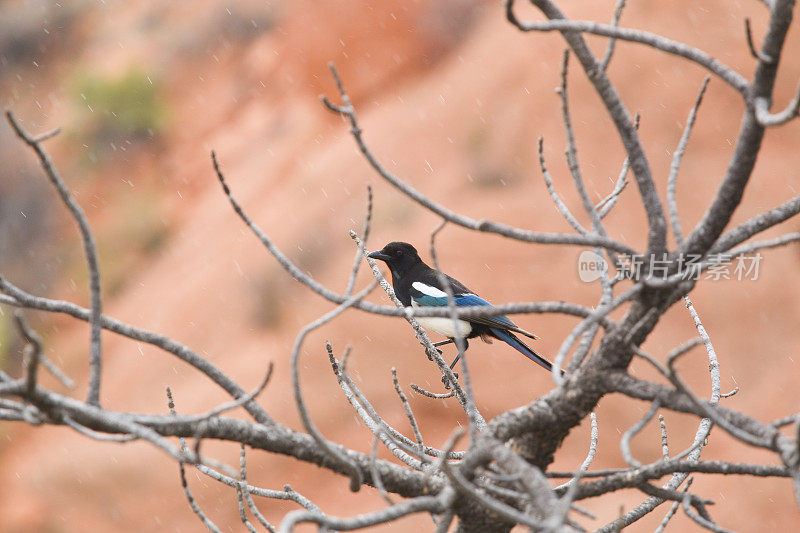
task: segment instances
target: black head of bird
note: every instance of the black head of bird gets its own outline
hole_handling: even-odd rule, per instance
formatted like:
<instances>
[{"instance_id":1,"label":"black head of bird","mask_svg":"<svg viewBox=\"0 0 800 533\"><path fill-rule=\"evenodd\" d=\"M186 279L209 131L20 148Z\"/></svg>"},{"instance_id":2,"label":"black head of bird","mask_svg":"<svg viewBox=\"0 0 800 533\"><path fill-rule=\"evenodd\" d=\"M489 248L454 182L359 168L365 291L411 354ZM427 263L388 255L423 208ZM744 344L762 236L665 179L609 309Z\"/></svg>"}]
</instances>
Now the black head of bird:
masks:
<instances>
[{"instance_id":1,"label":"black head of bird","mask_svg":"<svg viewBox=\"0 0 800 533\"><path fill-rule=\"evenodd\" d=\"M368 255L371 258L384 261L388 266L394 278L399 278L405 275L415 266L422 262L416 249L410 244L403 242L390 242L380 250L373 252Z\"/></svg>"}]
</instances>

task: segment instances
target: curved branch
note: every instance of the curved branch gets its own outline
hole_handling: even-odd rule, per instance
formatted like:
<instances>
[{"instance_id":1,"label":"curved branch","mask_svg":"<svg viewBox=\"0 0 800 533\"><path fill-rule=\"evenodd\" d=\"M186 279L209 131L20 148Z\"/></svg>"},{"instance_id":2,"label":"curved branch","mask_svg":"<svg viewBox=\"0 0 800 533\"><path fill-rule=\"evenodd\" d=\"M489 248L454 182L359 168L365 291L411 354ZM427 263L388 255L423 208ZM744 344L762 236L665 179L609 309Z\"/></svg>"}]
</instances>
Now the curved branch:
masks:
<instances>
[{"instance_id":1,"label":"curved branch","mask_svg":"<svg viewBox=\"0 0 800 533\"><path fill-rule=\"evenodd\" d=\"M768 98L764 97L756 99L755 105L756 117L759 123L764 127L771 127L784 124L797 117L800 112L800 83L798 85L795 96L787 105L785 109L775 114L769 114L769 106L770 102Z\"/></svg>"},{"instance_id":2,"label":"curved branch","mask_svg":"<svg viewBox=\"0 0 800 533\"><path fill-rule=\"evenodd\" d=\"M700 473L724 475L739 475L759 477L790 477L790 473L787 467L715 461L661 461L632 469L624 470L601 479L582 483L577 490L576 500L595 497L624 488L637 486L647 481L655 480L667 475L678 473Z\"/></svg>"},{"instance_id":3,"label":"curved branch","mask_svg":"<svg viewBox=\"0 0 800 533\"><path fill-rule=\"evenodd\" d=\"M34 150L45 172L78 225L80 232L89 273L91 298L90 329L90 376L87 403L94 405L99 405L99 395L101 380L102 355L101 330L102 303L99 265L95 240L90 228L85 214L80 206L74 199L60 176L48 154L44 150L40 143L54 136L58 129L38 137L32 137L23 130L10 110L6 110L6 117L17 135L21 139Z\"/></svg>"},{"instance_id":4,"label":"curved branch","mask_svg":"<svg viewBox=\"0 0 800 533\"><path fill-rule=\"evenodd\" d=\"M341 463L331 460L330 456L320 449L313 437L279 425L270 426L255 422L221 416L201 421L198 416L166 415L144 415L104 410L37 387L35 395L36 402L45 412L66 414L75 422L91 430L112 434L132 434L142 437L142 432L157 437L160 444L163 437L178 437L202 439L214 439L246 444L252 448L289 456L343 474L348 474ZM438 494L442 487L441 478L429 476L378 458L377 464L381 471L382 480L387 489L405 497L412 497L424 494ZM372 484L370 472L372 460L370 455L345 448L337 444L332 444L336 449L353 461L364 474L365 482ZM25 396L25 384L23 379L0 385L0 395ZM165 451L176 451L167 441ZM63 423L57 418L49 422Z\"/></svg>"},{"instance_id":5,"label":"curved branch","mask_svg":"<svg viewBox=\"0 0 800 533\"><path fill-rule=\"evenodd\" d=\"M793 14L794 0L776 0L770 16L769 26L764 41L762 52L775 60L771 62L759 61L753 81L748 91L748 106L743 119L734 152L725 175L712 202L697 225L676 252L685 256L695 254L702 254L708 251L728 224L741 199L754 167L764 137L764 126L760 124L752 107L759 98L771 99L777 74L777 69Z\"/></svg>"},{"instance_id":6,"label":"curved branch","mask_svg":"<svg viewBox=\"0 0 800 533\"><path fill-rule=\"evenodd\" d=\"M126 337L152 345L174 355L203 373L235 399L239 399L247 394L239 385L209 361L187 347L163 335L129 325L102 314L100 323L103 328ZM69 302L34 296L21 290L0 276L0 290L14 298L10 301L3 298L3 303L22 307L67 314L81 320L90 321L91 311ZM249 401L243 406L258 422L271 426L276 424L263 408L253 401Z\"/></svg>"},{"instance_id":7,"label":"curved branch","mask_svg":"<svg viewBox=\"0 0 800 533\"><path fill-rule=\"evenodd\" d=\"M313 523L333 529L345 531L360 529L387 523L408 515L422 512L441 513L446 509L446 504L441 497L427 496L421 496L411 500L405 501L371 513L363 514L350 518L333 517L307 511L296 510L287 514L279 528L279 533L290 533L294 531L294 527L301 523Z\"/></svg>"},{"instance_id":8,"label":"curved branch","mask_svg":"<svg viewBox=\"0 0 800 533\"><path fill-rule=\"evenodd\" d=\"M299 359L302 346L306 336L311 332L332 320L350 307L355 302L362 299L378 285L376 281L369 286L350 298L338 307L302 328L297 337L291 354L291 372L295 401L304 426L314 439L320 449L334 459L340 462L351 477L350 491L356 492L360 489L363 479L361 472L355 463L341 453L326 440L315 426L305 405L300 386L299 375Z\"/></svg>"},{"instance_id":9,"label":"curved branch","mask_svg":"<svg viewBox=\"0 0 800 533\"><path fill-rule=\"evenodd\" d=\"M618 133L628 154L646 212L648 223L648 254L659 255L666 251L666 232L667 224L662 204L654 184L650 167L632 120L619 95L579 32L580 25L574 26L572 21L568 21L558 7L549 0L531 0L550 21L541 23L531 23L531 27L519 21L513 12L513 0L506 0L506 13L509 21L523 31L540 27L560 31L581 64L589 80L602 100L610 117L614 123ZM615 33L621 30L612 26L606 26ZM585 23L591 25L595 23Z\"/></svg>"},{"instance_id":10,"label":"curved branch","mask_svg":"<svg viewBox=\"0 0 800 533\"><path fill-rule=\"evenodd\" d=\"M669 174L667 188L667 200L669 216L675 238L678 244L681 244L684 238L680 223L676 198L677 177L681 162L693 127L695 122L697 113L704 96L710 78L706 77L704 80L694 105L690 112L682 135L677 148L674 152Z\"/></svg>"},{"instance_id":11,"label":"curved branch","mask_svg":"<svg viewBox=\"0 0 800 533\"><path fill-rule=\"evenodd\" d=\"M640 43L669 54L681 57L697 64L720 78L744 96L748 88L748 82L742 75L715 59L705 52L680 42L676 41L642 30L623 28L613 25L602 24L592 21L579 21L565 20L563 16L559 17L555 21L545 9L556 7L547 0L530 0L551 19L545 22L529 21L520 21L513 13L514 0L506 0L506 10L508 19L519 29L526 32L532 31L545 32L555 31L579 33L588 33L630 42Z\"/></svg>"},{"instance_id":12,"label":"curved branch","mask_svg":"<svg viewBox=\"0 0 800 533\"><path fill-rule=\"evenodd\" d=\"M789 219L800 212L800 195L797 196L766 212L762 213L735 227L721 235L708 252L713 254L725 252L753 236Z\"/></svg>"},{"instance_id":13,"label":"curved branch","mask_svg":"<svg viewBox=\"0 0 800 533\"><path fill-rule=\"evenodd\" d=\"M597 246L627 254L634 252L631 247L609 238L593 235L570 235L557 233L535 232L521 229L485 219L475 220L455 212L432 200L387 170L380 162L365 143L355 111L332 62L329 67L337 84L344 105L333 104L327 97L322 97L323 104L330 110L348 118L351 124L351 132L360 151L378 174L401 192L421 205L449 222L474 231L493 233L517 240L542 244L557 244L583 246Z\"/></svg>"}]
</instances>

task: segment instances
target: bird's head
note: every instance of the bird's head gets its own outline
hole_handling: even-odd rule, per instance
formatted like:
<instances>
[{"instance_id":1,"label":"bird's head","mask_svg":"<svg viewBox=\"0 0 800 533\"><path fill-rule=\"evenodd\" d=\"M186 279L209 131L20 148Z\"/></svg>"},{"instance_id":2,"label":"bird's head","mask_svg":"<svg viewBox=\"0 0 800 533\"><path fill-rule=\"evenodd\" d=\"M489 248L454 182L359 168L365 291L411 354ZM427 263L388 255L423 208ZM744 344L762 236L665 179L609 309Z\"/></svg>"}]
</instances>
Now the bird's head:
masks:
<instances>
[{"instance_id":1,"label":"bird's head","mask_svg":"<svg viewBox=\"0 0 800 533\"><path fill-rule=\"evenodd\" d=\"M370 253L368 257L375 259L384 261L389 267L392 272L393 276L400 277L411 268L421 261L417 251L412 245L404 242L391 242L380 250Z\"/></svg>"}]
</instances>

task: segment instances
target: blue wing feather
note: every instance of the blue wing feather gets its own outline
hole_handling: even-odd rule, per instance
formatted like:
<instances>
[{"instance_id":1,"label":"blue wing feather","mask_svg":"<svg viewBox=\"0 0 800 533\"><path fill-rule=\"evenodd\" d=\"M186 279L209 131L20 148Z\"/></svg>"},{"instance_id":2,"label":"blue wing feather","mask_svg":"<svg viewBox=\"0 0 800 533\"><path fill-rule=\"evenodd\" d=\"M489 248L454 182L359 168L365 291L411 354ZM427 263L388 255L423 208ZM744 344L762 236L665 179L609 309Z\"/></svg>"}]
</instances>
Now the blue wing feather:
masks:
<instances>
[{"instance_id":1,"label":"blue wing feather","mask_svg":"<svg viewBox=\"0 0 800 533\"><path fill-rule=\"evenodd\" d=\"M439 307L448 306L447 296L441 297L428 295L423 293L412 287L411 291L411 299L420 307L432 306ZM454 295L455 304L459 307L484 306L491 306L491 303L477 295L472 293ZM489 325L502 328L503 326L515 327L517 326L507 317L503 315L500 316L487 317L481 321L485 321Z\"/></svg>"},{"instance_id":2,"label":"blue wing feather","mask_svg":"<svg viewBox=\"0 0 800 533\"><path fill-rule=\"evenodd\" d=\"M455 296L455 301L458 306L484 306L491 305L488 301L472 293L468 293Z\"/></svg>"},{"instance_id":3,"label":"blue wing feather","mask_svg":"<svg viewBox=\"0 0 800 533\"><path fill-rule=\"evenodd\" d=\"M411 295L412 300L419 306L423 307L430 306L447 306L447 297L436 297L424 294L420 292L412 290Z\"/></svg>"}]
</instances>

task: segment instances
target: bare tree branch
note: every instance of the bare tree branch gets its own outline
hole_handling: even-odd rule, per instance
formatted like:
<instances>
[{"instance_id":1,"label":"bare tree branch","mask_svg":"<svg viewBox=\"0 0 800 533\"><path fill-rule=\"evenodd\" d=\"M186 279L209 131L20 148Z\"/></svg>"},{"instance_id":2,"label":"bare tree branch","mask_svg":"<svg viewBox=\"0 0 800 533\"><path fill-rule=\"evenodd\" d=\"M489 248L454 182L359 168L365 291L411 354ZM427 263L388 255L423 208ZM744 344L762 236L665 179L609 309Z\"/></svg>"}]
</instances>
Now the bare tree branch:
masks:
<instances>
[{"instance_id":1,"label":"bare tree branch","mask_svg":"<svg viewBox=\"0 0 800 533\"><path fill-rule=\"evenodd\" d=\"M413 432L419 446L419 451L420 461L423 460L424 449L423 438L416 419L407 398L400 385L397 376L396 367L391 368L393 382L395 390L402 403Z\"/></svg>"},{"instance_id":2,"label":"bare tree branch","mask_svg":"<svg viewBox=\"0 0 800 533\"><path fill-rule=\"evenodd\" d=\"M591 423L590 442L589 450L586 458L570 481L561 486L553 490L555 491L566 488L566 492L559 503L560 510L557 528L563 525L567 518L567 515L575 499L579 486L579 482L590 466L596 454L598 442L598 427L595 413L591 413L590 418Z\"/></svg>"},{"instance_id":3,"label":"bare tree branch","mask_svg":"<svg viewBox=\"0 0 800 533\"><path fill-rule=\"evenodd\" d=\"M276 533L275 529L266 519L257 507L253 499L247 483L246 456L246 448L244 444L241 444L240 449L240 472L241 482L237 488L237 492L242 495L251 511L256 518L263 527L272 533ZM240 510L241 514L243 515L243 510Z\"/></svg>"},{"instance_id":4,"label":"bare tree branch","mask_svg":"<svg viewBox=\"0 0 800 533\"><path fill-rule=\"evenodd\" d=\"M444 219L457 225L477 231L493 233L521 241L545 244L563 244L585 246L598 246L618 251L622 253L633 253L632 249L625 244L595 236L566 235L557 233L547 233L527 231L484 219L475 220L450 210L440 204L433 201L388 171L378 160L365 143L355 110L346 91L332 62L329 67L335 80L343 102L341 106L334 104L326 97L321 97L324 105L331 111L345 116L351 122L351 132L361 152L376 172L401 192Z\"/></svg>"},{"instance_id":5,"label":"bare tree branch","mask_svg":"<svg viewBox=\"0 0 800 533\"><path fill-rule=\"evenodd\" d=\"M735 227L721 235L711 248L708 253L721 253L729 250L753 236L791 218L800 212L800 195L797 196L770 210L760 214Z\"/></svg>"},{"instance_id":6,"label":"bare tree branch","mask_svg":"<svg viewBox=\"0 0 800 533\"><path fill-rule=\"evenodd\" d=\"M669 175L667 189L667 200L670 220L675 238L678 244L682 243L684 238L678 215L677 201L675 196L677 183L677 177L680 166L696 117L699 108L706 90L710 78L706 77L702 85L693 107L689 115L682 135L677 148L674 153Z\"/></svg>"},{"instance_id":7,"label":"bare tree branch","mask_svg":"<svg viewBox=\"0 0 800 533\"><path fill-rule=\"evenodd\" d=\"M603 57L599 63L604 71L607 70L609 64L612 58L617 40L616 37L610 37L607 44L606 50ZM611 26L614 27L618 27L621 18L622 12L626 4L626 0L617 0Z\"/></svg>"},{"instance_id":8,"label":"bare tree branch","mask_svg":"<svg viewBox=\"0 0 800 533\"><path fill-rule=\"evenodd\" d=\"M764 136L764 126L760 124L752 110L748 108L743 119L733 156L730 161L725 175L711 204L701 220L677 251L684 254L705 253L713 245L729 222L741 199L752 172ZM777 74L778 65L788 30L792 20L794 0L775 0L763 45L762 52L775 61L769 62L759 61L754 78L748 89L747 98L750 103L757 102L759 98L771 99Z\"/></svg>"},{"instance_id":9,"label":"bare tree branch","mask_svg":"<svg viewBox=\"0 0 800 533\"><path fill-rule=\"evenodd\" d=\"M642 464L633 457L630 448L630 440L649 423L650 420L654 417L660 406L660 401L656 399L641 420L624 433L620 442L620 446L623 457L628 464L634 467L638 467Z\"/></svg>"},{"instance_id":10,"label":"bare tree branch","mask_svg":"<svg viewBox=\"0 0 800 533\"><path fill-rule=\"evenodd\" d=\"M557 6L548 0L533 0L534 5L550 20L545 23L521 23L513 13L513 0L506 0L506 12L508 20L522 31L543 28L560 31L581 64L589 80L602 100L610 117L613 121L630 159L633 172L636 179L648 219L648 254L660 254L666 251L666 220L661 202L656 191L649 165L642 146L630 117L616 90L586 44L580 33L580 24L576 27L571 21L567 21ZM619 28L613 28L616 37L624 38ZM587 23L590 27L599 26L594 23Z\"/></svg>"},{"instance_id":11,"label":"bare tree branch","mask_svg":"<svg viewBox=\"0 0 800 533\"><path fill-rule=\"evenodd\" d=\"M579 233L586 236L588 233L571 213L558 194L555 190L552 178L548 172L543 151L543 137L540 136L538 140L538 149L540 168L548 191L557 209L571 226Z\"/></svg>"},{"instance_id":12,"label":"bare tree branch","mask_svg":"<svg viewBox=\"0 0 800 533\"><path fill-rule=\"evenodd\" d=\"M608 37L620 40L639 43L664 52L682 57L697 64L719 77L739 92L744 94L748 86L747 80L735 71L716 60L703 51L673 40L644 31L622 28L616 26L597 23L593 21L576 21L566 20L563 16L557 17L552 17L554 5L546 0L531 0L550 20L545 22L527 21L523 22L516 18L513 12L514 0L507 0L506 5L507 19L523 32L536 31L541 32L558 31L565 34L583 32Z\"/></svg>"},{"instance_id":13,"label":"bare tree branch","mask_svg":"<svg viewBox=\"0 0 800 533\"><path fill-rule=\"evenodd\" d=\"M82 239L89 275L91 299L90 328L90 378L87 402L93 405L99 405L102 359L101 328L102 304L99 265L95 240L90 228L85 214L80 206L74 199L60 176L47 152L40 146L42 142L56 135L59 130L55 130L38 137L33 137L24 131L10 110L6 110L6 117L18 137L34 150L47 176L78 225Z\"/></svg>"},{"instance_id":14,"label":"bare tree branch","mask_svg":"<svg viewBox=\"0 0 800 533\"><path fill-rule=\"evenodd\" d=\"M750 18L745 17L744 21L745 31L746 40L751 56L755 59L766 62L770 62L774 61L772 58L768 57L760 51L756 51L753 41L752 33L751 24Z\"/></svg>"},{"instance_id":15,"label":"bare tree branch","mask_svg":"<svg viewBox=\"0 0 800 533\"><path fill-rule=\"evenodd\" d=\"M186 362L203 373L233 397L238 398L246 394L242 388L209 361L185 346L165 336L126 324L106 316L101 316L101 326L106 329L132 339L156 346ZM4 300L7 304L52 312L64 313L84 321L90 321L91 311L69 302L55 300L34 296L21 290L0 276L0 290L14 298L14 301ZM257 403L251 401L244 406L253 417L262 424L275 425L274 421L268 415Z\"/></svg>"},{"instance_id":16,"label":"bare tree branch","mask_svg":"<svg viewBox=\"0 0 800 533\"><path fill-rule=\"evenodd\" d=\"M662 533L671 519L677 511L679 507L681 502L676 501L673 504L654 533ZM687 493L690 487L693 481L693 477L689 477L686 482L686 484L682 490Z\"/></svg>"},{"instance_id":17,"label":"bare tree branch","mask_svg":"<svg viewBox=\"0 0 800 533\"><path fill-rule=\"evenodd\" d=\"M188 502L193 512L201 521L205 527L214 533L220 533L219 528L207 516L198 505L187 483L184 461L180 460L178 463L181 482L182 487ZM167 389L168 407L173 416L177 415L174 402L171 391L168 387ZM182 450L187 451L186 441L182 437L180 440Z\"/></svg>"},{"instance_id":18,"label":"bare tree branch","mask_svg":"<svg viewBox=\"0 0 800 533\"><path fill-rule=\"evenodd\" d=\"M322 435L314 424L306 407L301 390L299 374L299 358L305 337L312 331L324 325L352 306L354 302L361 300L377 286L377 282L374 282L338 307L305 326L298 335L292 351L291 362L292 378L295 401L305 428L314 439L321 450L342 464L348 472L351 479L350 488L351 492L357 492L363 482L362 473L356 464L333 447Z\"/></svg>"},{"instance_id":19,"label":"bare tree branch","mask_svg":"<svg viewBox=\"0 0 800 533\"><path fill-rule=\"evenodd\" d=\"M364 528L390 522L407 515L424 512L438 513L447 507L447 499L442 496L421 496L394 505L381 510L348 518L342 518L305 511L293 511L286 515L278 530L281 533L291 533L296 525L303 523L315 523L332 529L346 531Z\"/></svg>"},{"instance_id":20,"label":"bare tree branch","mask_svg":"<svg viewBox=\"0 0 800 533\"><path fill-rule=\"evenodd\" d=\"M761 126L766 127L772 127L782 125L797 117L800 111L800 85L799 83L794 98L788 103L785 109L775 114L769 114L770 99L763 97L757 98L755 102L756 117Z\"/></svg>"},{"instance_id":21,"label":"bare tree branch","mask_svg":"<svg viewBox=\"0 0 800 533\"><path fill-rule=\"evenodd\" d=\"M29 327L20 311L16 311L14 315L15 323L21 335L26 341L25 357L26 361L26 378L25 382L26 392L28 396L32 395L35 391L37 384L37 374L42 352L42 341L38 334Z\"/></svg>"}]
</instances>

